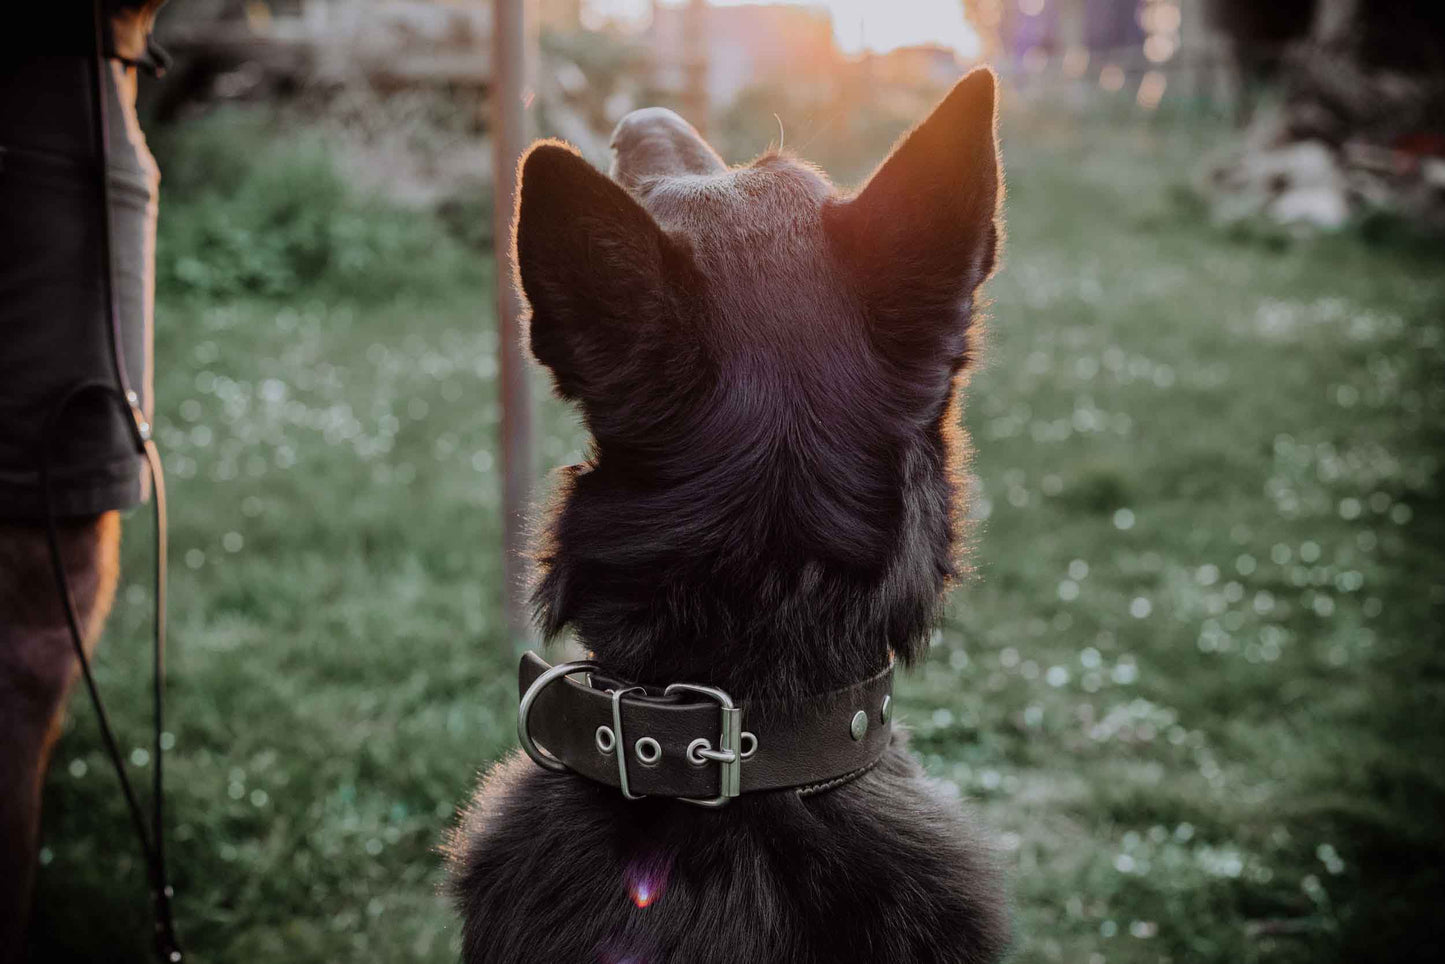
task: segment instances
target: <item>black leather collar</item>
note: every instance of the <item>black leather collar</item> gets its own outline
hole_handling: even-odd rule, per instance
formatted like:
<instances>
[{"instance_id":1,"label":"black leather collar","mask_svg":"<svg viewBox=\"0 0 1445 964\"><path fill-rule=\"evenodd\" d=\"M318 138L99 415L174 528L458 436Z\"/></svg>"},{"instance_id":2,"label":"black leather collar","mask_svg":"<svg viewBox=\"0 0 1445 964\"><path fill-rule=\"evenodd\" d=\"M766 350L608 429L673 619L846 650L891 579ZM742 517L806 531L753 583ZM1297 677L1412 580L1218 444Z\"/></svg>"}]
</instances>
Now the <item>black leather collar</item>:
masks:
<instances>
[{"instance_id":1,"label":"black leather collar","mask_svg":"<svg viewBox=\"0 0 1445 964\"><path fill-rule=\"evenodd\" d=\"M594 663L549 665L532 651L522 656L519 672L519 733L523 747L539 764L554 770L567 769L623 791L630 797L653 796L677 798L708 806L720 806L740 793L789 789L807 794L841 784L873 767L890 744L893 663L872 677L846 688L795 703L743 702L736 704L719 689L677 683L663 692L609 679ZM571 673L590 673L586 684L570 679Z\"/></svg>"}]
</instances>

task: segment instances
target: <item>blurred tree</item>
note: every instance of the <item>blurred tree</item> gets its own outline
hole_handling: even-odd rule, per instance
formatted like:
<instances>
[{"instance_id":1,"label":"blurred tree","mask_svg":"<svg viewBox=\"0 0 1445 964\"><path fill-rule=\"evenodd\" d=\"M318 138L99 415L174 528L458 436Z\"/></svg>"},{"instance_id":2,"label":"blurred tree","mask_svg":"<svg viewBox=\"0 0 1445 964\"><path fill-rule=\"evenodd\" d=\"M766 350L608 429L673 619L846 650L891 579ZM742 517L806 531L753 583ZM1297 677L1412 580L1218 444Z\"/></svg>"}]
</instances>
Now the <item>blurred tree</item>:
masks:
<instances>
[{"instance_id":1,"label":"blurred tree","mask_svg":"<svg viewBox=\"0 0 1445 964\"><path fill-rule=\"evenodd\" d=\"M1256 0L1208 0L1209 23L1229 39L1237 61L1249 87L1253 87L1277 76L1289 45L1307 37L1318 5L1339 6L1341 0L1276 0L1263 4ZM1342 0L1347 5L1354 0Z\"/></svg>"}]
</instances>

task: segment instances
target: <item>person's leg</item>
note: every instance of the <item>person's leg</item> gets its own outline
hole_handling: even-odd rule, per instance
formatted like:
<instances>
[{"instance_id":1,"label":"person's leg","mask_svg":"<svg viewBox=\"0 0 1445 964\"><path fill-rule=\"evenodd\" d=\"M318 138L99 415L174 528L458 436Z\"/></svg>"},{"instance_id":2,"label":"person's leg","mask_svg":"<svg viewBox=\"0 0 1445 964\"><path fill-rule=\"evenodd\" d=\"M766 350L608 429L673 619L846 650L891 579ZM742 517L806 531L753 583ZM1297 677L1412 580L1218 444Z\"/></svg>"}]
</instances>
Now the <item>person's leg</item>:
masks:
<instances>
[{"instance_id":1,"label":"person's leg","mask_svg":"<svg viewBox=\"0 0 1445 964\"><path fill-rule=\"evenodd\" d=\"M146 501L148 490L126 412L94 392L55 416L55 406L79 385L117 382L109 327L113 308L120 318L119 360L149 422L151 418L153 272L159 174L135 115L137 63L150 61L149 30L162 0L106 0L110 40L100 75L108 123L105 169L109 185L113 305L105 292L104 211L99 205L96 82L92 4L33 4L40 25L27 24L24 55L0 60L0 283L0 426L0 612L0 964L8 964L22 955L35 875L43 775L79 667L56 585L43 522L46 503L70 520L60 525L62 553L87 648L95 646L116 589L120 527L117 511ZM52 487L49 500L42 498L38 459L42 444L48 457Z\"/></svg>"},{"instance_id":2,"label":"person's leg","mask_svg":"<svg viewBox=\"0 0 1445 964\"><path fill-rule=\"evenodd\" d=\"M60 730L67 695L80 670L53 570L44 525L0 524L0 963L19 959L23 949L38 854L42 782L49 756ZM114 596L118 573L119 517L115 510L81 520L68 520L58 523L59 543L87 652L93 652Z\"/></svg>"}]
</instances>

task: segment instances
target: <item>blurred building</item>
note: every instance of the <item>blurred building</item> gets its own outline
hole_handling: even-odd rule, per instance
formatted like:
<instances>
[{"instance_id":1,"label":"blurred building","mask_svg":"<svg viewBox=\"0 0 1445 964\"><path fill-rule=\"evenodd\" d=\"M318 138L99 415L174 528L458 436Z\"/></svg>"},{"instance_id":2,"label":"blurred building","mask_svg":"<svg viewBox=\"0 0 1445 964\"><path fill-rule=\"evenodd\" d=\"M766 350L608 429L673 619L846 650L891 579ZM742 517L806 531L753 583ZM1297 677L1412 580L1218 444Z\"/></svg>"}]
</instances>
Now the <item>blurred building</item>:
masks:
<instances>
[{"instance_id":1,"label":"blurred building","mask_svg":"<svg viewBox=\"0 0 1445 964\"><path fill-rule=\"evenodd\" d=\"M865 57L865 63L870 79L886 86L935 91L946 88L962 76L964 68L955 49L939 45L926 44L897 48L882 54L870 54Z\"/></svg>"}]
</instances>

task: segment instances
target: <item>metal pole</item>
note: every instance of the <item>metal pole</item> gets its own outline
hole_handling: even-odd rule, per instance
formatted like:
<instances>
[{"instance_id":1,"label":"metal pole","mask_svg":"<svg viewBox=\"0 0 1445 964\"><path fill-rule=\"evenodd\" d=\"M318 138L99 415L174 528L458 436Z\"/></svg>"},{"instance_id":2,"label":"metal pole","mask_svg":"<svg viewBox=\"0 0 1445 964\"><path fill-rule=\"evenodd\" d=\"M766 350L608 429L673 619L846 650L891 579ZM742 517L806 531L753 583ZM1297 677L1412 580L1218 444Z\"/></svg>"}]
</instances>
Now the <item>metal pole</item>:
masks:
<instances>
[{"instance_id":1,"label":"metal pole","mask_svg":"<svg viewBox=\"0 0 1445 964\"><path fill-rule=\"evenodd\" d=\"M516 202L517 162L525 146L526 44L523 0L493 0L492 73L494 204L494 245L500 411L503 529L503 600L510 636L515 647L526 648L533 639L527 610L525 577L526 526L532 478L531 413L527 360L521 341L519 296L513 283L512 254L512 223Z\"/></svg>"}]
</instances>

